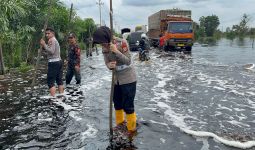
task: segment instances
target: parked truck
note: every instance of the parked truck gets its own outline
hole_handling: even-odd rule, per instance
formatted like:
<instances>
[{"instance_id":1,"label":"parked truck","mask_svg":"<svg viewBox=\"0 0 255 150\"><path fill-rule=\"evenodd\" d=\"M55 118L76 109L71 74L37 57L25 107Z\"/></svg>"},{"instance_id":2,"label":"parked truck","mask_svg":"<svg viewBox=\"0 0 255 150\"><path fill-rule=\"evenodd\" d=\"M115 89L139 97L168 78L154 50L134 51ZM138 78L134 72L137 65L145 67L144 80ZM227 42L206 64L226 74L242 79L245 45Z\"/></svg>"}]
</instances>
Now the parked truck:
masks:
<instances>
[{"instance_id":1,"label":"parked truck","mask_svg":"<svg viewBox=\"0 0 255 150\"><path fill-rule=\"evenodd\" d=\"M192 27L193 22L191 18L191 11L189 10L171 9L167 9L169 10L160 10L159 12L155 13L148 17L148 31L147 35L150 39L151 45L156 46L160 45L159 44L159 38L163 38L164 42L163 46L164 50L174 50L179 49L183 50L184 49L188 51L191 51L193 44L194 39L194 35Z\"/></svg>"}]
</instances>

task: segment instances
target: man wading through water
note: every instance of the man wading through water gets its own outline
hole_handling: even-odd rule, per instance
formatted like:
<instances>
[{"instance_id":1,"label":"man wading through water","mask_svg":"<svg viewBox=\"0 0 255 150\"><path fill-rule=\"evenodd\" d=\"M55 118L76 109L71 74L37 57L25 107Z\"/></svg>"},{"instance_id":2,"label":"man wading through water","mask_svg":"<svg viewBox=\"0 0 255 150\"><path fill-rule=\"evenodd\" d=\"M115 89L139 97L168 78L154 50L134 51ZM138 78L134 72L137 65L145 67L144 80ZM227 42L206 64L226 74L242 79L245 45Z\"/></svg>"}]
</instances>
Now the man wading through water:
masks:
<instances>
[{"instance_id":1,"label":"man wading through water","mask_svg":"<svg viewBox=\"0 0 255 150\"><path fill-rule=\"evenodd\" d=\"M106 66L111 70L114 69L114 84L115 82L114 89L113 100L114 104L116 121L116 127L112 130L117 130L122 128L126 126L128 130L127 134L129 137L133 136L136 131L136 116L134 108L134 100L136 92L136 75L134 67L131 64L131 56L128 48L127 43L125 44L121 42L122 44L118 46L111 44L111 30L107 27L104 26L97 29L93 35L94 43L101 44L105 62ZM124 116L126 113L126 123Z\"/></svg>"},{"instance_id":2,"label":"man wading through water","mask_svg":"<svg viewBox=\"0 0 255 150\"><path fill-rule=\"evenodd\" d=\"M56 38L55 37L55 33L53 29L51 28L46 28L46 30L45 35L48 40L47 45L46 42L42 39L41 38L40 43L43 48L44 52L47 52L48 64L47 81L51 96L55 96L56 90L55 86L55 82L57 83L58 87L59 93L63 93L64 92L63 81L62 83L63 67L63 63L60 56L60 47L58 42Z\"/></svg>"},{"instance_id":3,"label":"man wading through water","mask_svg":"<svg viewBox=\"0 0 255 150\"><path fill-rule=\"evenodd\" d=\"M68 64L66 76L66 84L69 85L73 77L75 74L76 84L80 84L81 83L80 66L80 49L77 43L75 34L74 33L70 33L68 37L69 47L68 54L68 58L67 62Z\"/></svg>"}]
</instances>

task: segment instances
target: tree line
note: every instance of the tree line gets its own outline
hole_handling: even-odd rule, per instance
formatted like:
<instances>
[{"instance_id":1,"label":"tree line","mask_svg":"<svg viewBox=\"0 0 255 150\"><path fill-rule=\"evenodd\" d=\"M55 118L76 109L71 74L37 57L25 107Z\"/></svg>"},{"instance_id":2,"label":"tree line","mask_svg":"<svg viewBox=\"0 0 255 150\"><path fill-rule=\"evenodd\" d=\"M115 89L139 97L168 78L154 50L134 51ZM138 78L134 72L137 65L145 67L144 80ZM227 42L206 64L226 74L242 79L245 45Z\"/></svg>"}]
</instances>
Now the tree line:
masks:
<instances>
[{"instance_id":1,"label":"tree line","mask_svg":"<svg viewBox=\"0 0 255 150\"><path fill-rule=\"evenodd\" d=\"M49 8L49 1L43 0L1 0L0 3L0 47L0 74L4 74L5 70L8 70L8 68L14 68L28 66L34 64L36 55L39 48L39 41L43 34L42 30L46 19L47 14L50 11L50 16L48 19L48 26L53 28L56 32L56 36L60 44L61 48L61 54L62 58L66 58L66 35L70 32L76 33L79 42L81 46L84 46L84 43L87 43L87 39L91 36L96 29L96 25L93 19L89 18L83 19L77 16L76 12L70 8L67 8L63 3L58 0L52 0L51 7L51 11Z\"/></svg>"},{"instance_id":2,"label":"tree line","mask_svg":"<svg viewBox=\"0 0 255 150\"><path fill-rule=\"evenodd\" d=\"M83 19L77 16L76 12L66 7L63 3L58 0L52 0L51 6L52 10L49 10L49 1L43 0L1 0L0 3L0 54L0 74L4 74L4 71L10 68L19 68L23 69L30 65L34 64L37 53L37 49L39 49L39 41L43 33L42 31L44 23L46 19L47 13L51 12L48 25L55 29L57 38L61 47L61 57L66 58L66 35L70 32L74 32L78 37L78 41L83 49L87 44L88 40L96 29L96 25L93 18L89 18ZM239 23L231 27L227 27L225 32L220 31L218 28L220 24L219 18L217 15L205 16L200 17L199 23L194 22L193 27L195 35L195 40L202 41L210 39L216 39L221 37L225 37L231 39L238 37L242 38L248 36L255 38L255 28L249 28L248 24L252 18L246 14L244 14Z\"/></svg>"},{"instance_id":3,"label":"tree line","mask_svg":"<svg viewBox=\"0 0 255 150\"><path fill-rule=\"evenodd\" d=\"M247 24L251 21L251 17L244 13L241 19L238 24L236 24L231 27L227 27L225 32L221 31L218 29L220 24L219 18L217 15L205 16L200 17L199 22L199 23L194 22L193 28L194 28L195 35L195 39L199 41L204 41L204 39L217 39L223 37L225 37L229 39L239 38L250 37L254 39L255 35L255 28L250 28Z\"/></svg>"}]
</instances>

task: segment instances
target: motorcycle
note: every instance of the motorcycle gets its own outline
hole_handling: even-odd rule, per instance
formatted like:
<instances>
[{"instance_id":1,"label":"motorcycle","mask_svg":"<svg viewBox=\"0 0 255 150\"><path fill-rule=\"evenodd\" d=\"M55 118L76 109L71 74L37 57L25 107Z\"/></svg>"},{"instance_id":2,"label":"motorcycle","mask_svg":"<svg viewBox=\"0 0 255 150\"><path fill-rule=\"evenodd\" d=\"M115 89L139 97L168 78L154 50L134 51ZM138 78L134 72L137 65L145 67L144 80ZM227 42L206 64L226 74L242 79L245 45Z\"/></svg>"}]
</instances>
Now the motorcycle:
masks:
<instances>
[{"instance_id":1,"label":"motorcycle","mask_svg":"<svg viewBox=\"0 0 255 150\"><path fill-rule=\"evenodd\" d=\"M142 61L148 61L150 59L149 54L149 50L144 50L140 47L138 48L139 54L139 60ZM139 46L139 41L137 41L136 45Z\"/></svg>"}]
</instances>

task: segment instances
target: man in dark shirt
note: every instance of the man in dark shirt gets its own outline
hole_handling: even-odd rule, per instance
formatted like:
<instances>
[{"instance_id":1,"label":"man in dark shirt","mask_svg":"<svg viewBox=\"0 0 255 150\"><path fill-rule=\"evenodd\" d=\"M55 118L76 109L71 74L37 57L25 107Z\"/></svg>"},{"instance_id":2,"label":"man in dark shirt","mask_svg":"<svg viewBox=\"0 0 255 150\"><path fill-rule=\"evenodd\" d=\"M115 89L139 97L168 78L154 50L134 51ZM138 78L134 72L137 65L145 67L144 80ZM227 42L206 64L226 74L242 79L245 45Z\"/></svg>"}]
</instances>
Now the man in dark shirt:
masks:
<instances>
[{"instance_id":1,"label":"man in dark shirt","mask_svg":"<svg viewBox=\"0 0 255 150\"><path fill-rule=\"evenodd\" d=\"M77 43L75 34L74 33L70 33L68 37L69 46L68 55L68 64L66 76L66 84L70 84L70 83L72 79L73 75L75 75L76 83L76 84L80 84L81 83L80 66L80 49Z\"/></svg>"}]
</instances>

